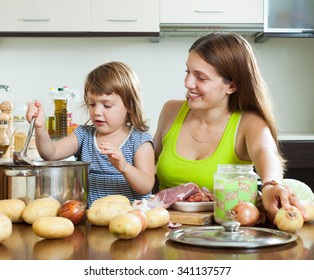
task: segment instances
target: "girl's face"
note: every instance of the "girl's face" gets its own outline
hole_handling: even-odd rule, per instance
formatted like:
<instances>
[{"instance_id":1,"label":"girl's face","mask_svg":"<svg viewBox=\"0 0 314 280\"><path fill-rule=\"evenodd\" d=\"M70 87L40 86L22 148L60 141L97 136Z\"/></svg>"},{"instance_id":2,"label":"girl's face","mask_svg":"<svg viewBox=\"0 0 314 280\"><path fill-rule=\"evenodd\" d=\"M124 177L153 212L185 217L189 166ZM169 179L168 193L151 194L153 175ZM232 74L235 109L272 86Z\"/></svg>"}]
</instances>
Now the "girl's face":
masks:
<instances>
[{"instance_id":1,"label":"girl's face","mask_svg":"<svg viewBox=\"0 0 314 280\"><path fill-rule=\"evenodd\" d=\"M89 93L88 92L87 96L90 119L99 133L104 134L108 134L116 131L122 128L126 125L126 120L128 111L126 109L120 96L116 94L96 96Z\"/></svg>"},{"instance_id":2,"label":"girl's face","mask_svg":"<svg viewBox=\"0 0 314 280\"><path fill-rule=\"evenodd\" d=\"M228 105L228 100L229 94L233 93L235 90L232 85L232 83L226 83L213 67L209 64L195 52L191 51L189 54L186 65L187 65L186 75L184 80L186 89L188 90L187 96L189 100L189 105L195 109L208 109Z\"/></svg>"}]
</instances>

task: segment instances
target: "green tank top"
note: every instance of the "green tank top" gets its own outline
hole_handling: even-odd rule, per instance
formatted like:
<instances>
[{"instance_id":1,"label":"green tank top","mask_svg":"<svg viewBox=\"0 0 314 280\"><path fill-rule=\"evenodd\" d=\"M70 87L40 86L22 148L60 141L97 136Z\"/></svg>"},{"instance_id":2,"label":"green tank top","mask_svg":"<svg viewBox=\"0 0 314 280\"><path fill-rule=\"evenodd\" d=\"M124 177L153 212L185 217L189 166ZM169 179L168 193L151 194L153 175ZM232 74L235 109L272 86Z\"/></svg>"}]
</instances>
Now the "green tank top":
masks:
<instances>
[{"instance_id":1,"label":"green tank top","mask_svg":"<svg viewBox=\"0 0 314 280\"><path fill-rule=\"evenodd\" d=\"M239 122L242 114L239 112L232 113L228 122L221 140L218 146L212 155L206 159L198 160L192 160L186 159L179 155L176 150L176 143L183 123L190 109L186 100L182 106L174 122L162 141L163 147L156 166L156 172L159 182L159 190L177 186L181 184L192 182L196 184L201 188L206 187L211 191L213 191L214 181L214 175L217 170L218 164L250 164L253 162L240 160L235 153L235 141Z\"/></svg>"}]
</instances>

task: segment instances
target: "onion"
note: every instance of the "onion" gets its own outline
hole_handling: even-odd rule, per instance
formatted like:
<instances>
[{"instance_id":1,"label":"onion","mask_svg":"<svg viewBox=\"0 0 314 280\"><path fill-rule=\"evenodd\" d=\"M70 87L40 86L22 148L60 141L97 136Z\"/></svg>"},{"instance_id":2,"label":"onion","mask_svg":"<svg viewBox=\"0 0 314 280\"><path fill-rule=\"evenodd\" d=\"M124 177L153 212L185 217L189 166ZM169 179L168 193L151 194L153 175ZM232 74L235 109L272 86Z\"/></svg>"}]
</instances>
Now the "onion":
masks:
<instances>
[{"instance_id":1,"label":"onion","mask_svg":"<svg viewBox=\"0 0 314 280\"><path fill-rule=\"evenodd\" d=\"M260 214L258 208L253 204L249 202L240 201L231 211L231 215L233 219L233 220L237 221L243 226L252 226L259 222L260 216Z\"/></svg>"},{"instance_id":2,"label":"onion","mask_svg":"<svg viewBox=\"0 0 314 280\"><path fill-rule=\"evenodd\" d=\"M295 232L302 227L304 222L303 217L301 213L296 207L292 206L288 209L286 209L282 208L277 211L274 222L278 228L278 229L294 233Z\"/></svg>"},{"instance_id":3,"label":"onion","mask_svg":"<svg viewBox=\"0 0 314 280\"><path fill-rule=\"evenodd\" d=\"M83 220L85 213L86 206L83 202L76 200L69 200L65 202L64 202L58 210L58 216L66 218L72 221L74 223L72 224L77 224L81 222Z\"/></svg>"},{"instance_id":4,"label":"onion","mask_svg":"<svg viewBox=\"0 0 314 280\"><path fill-rule=\"evenodd\" d=\"M130 213L137 216L140 220L142 225L141 233L142 232L147 228L147 224L148 222L147 217L145 213L145 212L142 211L138 209L134 209L128 212L129 213Z\"/></svg>"}]
</instances>

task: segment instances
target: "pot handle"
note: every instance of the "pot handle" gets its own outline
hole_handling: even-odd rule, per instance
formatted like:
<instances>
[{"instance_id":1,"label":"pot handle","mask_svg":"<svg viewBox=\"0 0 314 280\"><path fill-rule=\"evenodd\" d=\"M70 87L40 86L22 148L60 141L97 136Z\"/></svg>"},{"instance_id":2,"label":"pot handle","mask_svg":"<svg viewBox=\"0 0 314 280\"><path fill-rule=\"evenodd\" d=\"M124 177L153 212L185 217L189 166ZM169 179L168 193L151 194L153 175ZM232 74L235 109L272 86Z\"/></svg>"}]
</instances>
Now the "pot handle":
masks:
<instances>
[{"instance_id":1,"label":"pot handle","mask_svg":"<svg viewBox=\"0 0 314 280\"><path fill-rule=\"evenodd\" d=\"M35 169L30 169L20 170L22 169L10 170L4 169L3 171L6 176L13 177L27 177L36 176L40 174L41 172L41 170Z\"/></svg>"}]
</instances>

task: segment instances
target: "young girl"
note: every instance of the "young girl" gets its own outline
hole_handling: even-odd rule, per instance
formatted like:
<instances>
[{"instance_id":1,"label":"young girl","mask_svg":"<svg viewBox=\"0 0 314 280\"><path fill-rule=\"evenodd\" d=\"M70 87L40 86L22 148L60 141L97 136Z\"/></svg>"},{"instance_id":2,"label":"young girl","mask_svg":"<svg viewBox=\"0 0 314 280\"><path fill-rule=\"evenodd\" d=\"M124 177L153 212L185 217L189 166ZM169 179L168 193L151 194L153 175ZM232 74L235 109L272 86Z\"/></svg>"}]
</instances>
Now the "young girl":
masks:
<instances>
[{"instance_id":1,"label":"young girl","mask_svg":"<svg viewBox=\"0 0 314 280\"><path fill-rule=\"evenodd\" d=\"M148 127L143 119L139 89L139 83L135 73L125 64L118 62L111 62L95 68L87 77L84 92L84 100L87 106L92 125L80 125L69 135L55 142L51 140L46 127L46 119L42 105L37 101L29 106L26 115L29 122L32 117L36 117L35 132L36 147L41 157L45 160L60 160L74 155L81 161L90 162L89 175L89 183L88 206L95 200L108 195L119 194L127 196L131 201L146 198L153 188L154 182L154 149L151 135L148 132Z\"/></svg>"}]
</instances>

